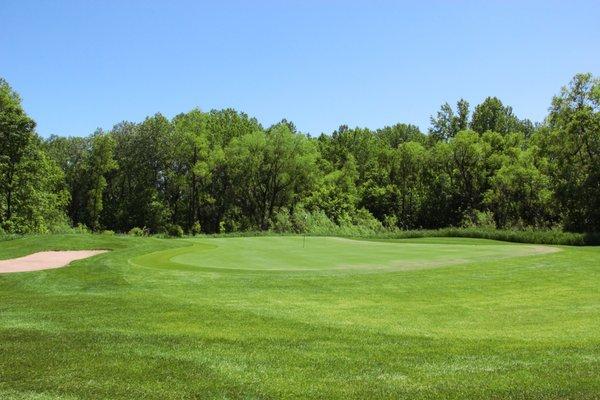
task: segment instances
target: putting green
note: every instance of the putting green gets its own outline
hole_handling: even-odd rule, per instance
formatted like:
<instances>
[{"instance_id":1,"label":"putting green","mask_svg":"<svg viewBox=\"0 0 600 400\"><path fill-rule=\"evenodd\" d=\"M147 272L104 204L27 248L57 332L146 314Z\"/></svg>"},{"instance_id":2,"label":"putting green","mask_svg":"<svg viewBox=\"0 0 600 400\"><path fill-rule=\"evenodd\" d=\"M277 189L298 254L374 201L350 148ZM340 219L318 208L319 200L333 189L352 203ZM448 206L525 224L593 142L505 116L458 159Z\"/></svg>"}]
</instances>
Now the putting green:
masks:
<instances>
[{"instance_id":1,"label":"putting green","mask_svg":"<svg viewBox=\"0 0 600 400\"><path fill-rule=\"evenodd\" d=\"M189 246L146 254L129 261L135 265L147 267L186 270L220 269L254 271L376 270L402 270L439 267L481 261L525 256L556 251L555 247L543 246L507 244L487 241L481 243L465 244L459 241L428 242L356 240L332 237L312 237L287 236L277 237L204 238L187 240Z\"/></svg>"}]
</instances>

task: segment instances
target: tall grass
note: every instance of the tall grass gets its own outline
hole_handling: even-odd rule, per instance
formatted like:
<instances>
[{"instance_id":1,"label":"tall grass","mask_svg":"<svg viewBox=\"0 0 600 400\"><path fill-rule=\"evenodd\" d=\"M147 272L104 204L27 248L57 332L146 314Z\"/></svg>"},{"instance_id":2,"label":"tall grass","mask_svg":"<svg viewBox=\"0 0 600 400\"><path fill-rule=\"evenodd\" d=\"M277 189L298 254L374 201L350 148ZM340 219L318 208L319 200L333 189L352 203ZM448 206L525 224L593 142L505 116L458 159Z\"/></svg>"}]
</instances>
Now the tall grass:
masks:
<instances>
[{"instance_id":1,"label":"tall grass","mask_svg":"<svg viewBox=\"0 0 600 400\"><path fill-rule=\"evenodd\" d=\"M0 232L0 242L5 241L12 240L21 237L21 235L12 234L8 234Z\"/></svg>"},{"instance_id":2,"label":"tall grass","mask_svg":"<svg viewBox=\"0 0 600 400\"><path fill-rule=\"evenodd\" d=\"M393 231L378 233L367 237L372 238L402 239L407 238L436 237L454 237L477 238L497 240L511 242L541 244L579 246L600 244L600 235L591 233L580 233L566 232L559 230L504 230L484 228L444 228L435 230L421 230Z\"/></svg>"},{"instance_id":3,"label":"tall grass","mask_svg":"<svg viewBox=\"0 0 600 400\"><path fill-rule=\"evenodd\" d=\"M354 238L379 239L400 239L434 237L454 237L477 238L520 243L578 246L593 245L600 245L600 234L567 232L555 229L551 230L504 230L488 228L447 228L428 230L399 230L373 229L369 227L353 225L340 226L335 225L311 230L304 234L311 236L336 236ZM229 237L287 235L296 235L300 233L288 232L258 231L250 231L221 234L201 235L205 237Z\"/></svg>"},{"instance_id":4,"label":"tall grass","mask_svg":"<svg viewBox=\"0 0 600 400\"><path fill-rule=\"evenodd\" d=\"M194 235L198 237L242 237L265 236L283 236L305 234L309 236L334 236L354 238L377 239L401 239L435 237L454 237L477 238L522 243L557 245L584 246L589 245L600 245L600 233L577 233L558 230L504 230L485 228L446 228L427 230L399 230L373 229L369 227L355 225L335 226L317 229L302 233L296 232L252 231L242 231L226 233L204 234ZM0 234L0 242L27 236L13 234ZM70 233L85 234L82 232L74 230ZM163 233L150 236L164 237Z\"/></svg>"}]
</instances>

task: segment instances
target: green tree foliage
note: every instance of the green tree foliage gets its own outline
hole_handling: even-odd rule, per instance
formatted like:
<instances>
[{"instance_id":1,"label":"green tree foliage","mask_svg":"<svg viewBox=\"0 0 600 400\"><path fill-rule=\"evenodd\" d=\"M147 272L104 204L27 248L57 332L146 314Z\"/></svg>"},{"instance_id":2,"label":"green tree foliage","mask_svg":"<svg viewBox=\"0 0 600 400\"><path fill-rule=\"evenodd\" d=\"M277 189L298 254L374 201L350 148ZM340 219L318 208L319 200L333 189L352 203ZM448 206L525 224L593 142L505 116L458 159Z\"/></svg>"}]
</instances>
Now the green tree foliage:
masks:
<instances>
[{"instance_id":1,"label":"green tree foliage","mask_svg":"<svg viewBox=\"0 0 600 400\"><path fill-rule=\"evenodd\" d=\"M473 130L479 133L483 133L489 131L496 132L502 134L507 134L513 132L519 132L528 136L532 134L534 127L532 123L528 120L519 120L513 113L511 106L504 106L502 102L496 97L488 97L480 104L474 110L470 127Z\"/></svg>"},{"instance_id":2,"label":"green tree foliage","mask_svg":"<svg viewBox=\"0 0 600 400\"><path fill-rule=\"evenodd\" d=\"M0 187L2 198L2 212L0 218L0 222L5 222L11 220L14 207L14 193L17 188L16 184L18 167L21 160L27 151L35 135L34 133L35 123L32 119L28 117L22 108L20 97L12 89L5 80L0 79Z\"/></svg>"},{"instance_id":3,"label":"green tree foliage","mask_svg":"<svg viewBox=\"0 0 600 400\"><path fill-rule=\"evenodd\" d=\"M356 162L353 156L349 154L340 169L336 169L320 178L315 188L305 202L306 207L313 212L320 211L324 212L329 219L339 224L345 221L351 221L355 214L357 209L358 195L356 184L358 177Z\"/></svg>"},{"instance_id":4,"label":"green tree foliage","mask_svg":"<svg viewBox=\"0 0 600 400\"><path fill-rule=\"evenodd\" d=\"M429 129L430 137L435 141L446 141L454 137L459 132L468 129L469 125L468 121L470 112L469 108L469 104L465 99L461 99L457 102L456 113L449 104L445 102L435 116L430 118L431 124L430 131Z\"/></svg>"},{"instance_id":5,"label":"green tree foliage","mask_svg":"<svg viewBox=\"0 0 600 400\"><path fill-rule=\"evenodd\" d=\"M203 192L204 200L199 206L199 216L203 229L209 232L234 231L239 229L241 221L240 212L235 199L236 188L233 184L225 158L225 149L233 139L243 137L263 130L262 126L255 119L231 109L217 111L213 110L208 113L206 122L210 159L210 180L209 187Z\"/></svg>"},{"instance_id":6,"label":"green tree foliage","mask_svg":"<svg viewBox=\"0 0 600 400\"><path fill-rule=\"evenodd\" d=\"M548 215L550 208L551 193L548 177L537 168L534 157L535 149L524 151L516 148L511 157L506 157L502 165L490 179L490 187L484 196L486 205L492 212L495 219L495 225L499 228L522 226L544 227L553 219Z\"/></svg>"},{"instance_id":7,"label":"green tree foliage","mask_svg":"<svg viewBox=\"0 0 600 400\"><path fill-rule=\"evenodd\" d=\"M381 150L382 141L378 140L374 133L368 129L360 128L350 129L344 125L332 133L331 139L327 141L325 145L321 147L323 157L328 160L334 168L339 168L346 162L348 155L352 155L356 162L358 175L357 184L361 185L371 179L377 179L379 167L379 161L378 157Z\"/></svg>"},{"instance_id":8,"label":"green tree foliage","mask_svg":"<svg viewBox=\"0 0 600 400\"><path fill-rule=\"evenodd\" d=\"M456 200L455 203L458 204L460 214L465 218L469 218L473 217L474 210L479 209L486 183L485 156L485 144L477 133L473 131L463 131L458 133L454 139L449 142L450 156L450 177L453 184L452 193Z\"/></svg>"},{"instance_id":9,"label":"green tree foliage","mask_svg":"<svg viewBox=\"0 0 600 400\"><path fill-rule=\"evenodd\" d=\"M4 80L0 79L0 225L5 231L17 233L46 232L65 222L64 209L69 199L65 189L63 172L45 153L42 149L41 143L34 131L35 125L34 121L28 117L22 108L20 98Z\"/></svg>"},{"instance_id":10,"label":"green tree foliage","mask_svg":"<svg viewBox=\"0 0 600 400\"><path fill-rule=\"evenodd\" d=\"M66 187L70 195L70 200L67 209L67 215L74 225L85 224L86 220L87 194L87 163L89 159L90 142L91 138L73 137L67 137L51 136L44 144L45 150L49 157L54 160L64 173Z\"/></svg>"},{"instance_id":11,"label":"green tree foliage","mask_svg":"<svg viewBox=\"0 0 600 400\"><path fill-rule=\"evenodd\" d=\"M386 227L392 230L468 226L512 228L561 226L576 231L600 231L600 85L590 74L580 74L554 98L548 119L537 126L514 115L513 110L494 97L488 97L471 112L467 101L460 99L454 107L444 104L433 119L427 136L415 126L401 123L374 130L341 126L334 133L311 137L300 133L291 121L284 120L265 130L254 118L231 109L204 111L195 109L170 119L158 113L139 123L121 122L108 132L99 132L86 138L53 136L42 143L34 132L35 123L22 110L19 97L3 80L0 85L0 225L10 232L42 232L64 223L65 213L73 226L127 232L138 226L140 233L190 234L272 229L283 232L316 232L325 234L372 233Z\"/></svg>"},{"instance_id":12,"label":"green tree foliage","mask_svg":"<svg viewBox=\"0 0 600 400\"><path fill-rule=\"evenodd\" d=\"M211 171L213 164L210 151L207 125L208 119L207 115L198 110L193 110L188 113L179 115L173 120L174 130L173 156L170 171L172 185L169 189L171 202L171 207L175 210L174 215L180 216L176 222L180 223L190 232L197 223L199 227L200 204L213 202L213 198L205 192L211 180Z\"/></svg>"},{"instance_id":13,"label":"green tree foliage","mask_svg":"<svg viewBox=\"0 0 600 400\"><path fill-rule=\"evenodd\" d=\"M553 99L548 122L550 132L545 141L550 161L550 173L553 181L555 197L563 213L565 225L572 230L600 230L600 80L589 74L577 74L568 86L562 88L561 93Z\"/></svg>"},{"instance_id":14,"label":"green tree foliage","mask_svg":"<svg viewBox=\"0 0 600 400\"><path fill-rule=\"evenodd\" d=\"M314 182L317 153L313 142L307 137L293 133L287 124L282 123L272 127L266 132L258 131L232 140L226 151L225 161L227 165L227 171L232 180L236 205L247 219L243 221L244 227L262 229L268 228L272 215L282 207L288 205L292 207L304 196L308 194Z\"/></svg>"},{"instance_id":15,"label":"green tree foliage","mask_svg":"<svg viewBox=\"0 0 600 400\"><path fill-rule=\"evenodd\" d=\"M426 194L423 182L423 171L426 165L426 160L427 154L425 149L419 142L408 142L399 146L394 155L393 164L390 176L390 180L394 187L396 203L395 214L400 228L413 228L419 225L419 215L424 198Z\"/></svg>"},{"instance_id":16,"label":"green tree foliage","mask_svg":"<svg viewBox=\"0 0 600 400\"><path fill-rule=\"evenodd\" d=\"M89 157L86 173L88 179L87 202L88 226L92 229L97 231L100 227L100 215L103 209L103 200L104 192L107 186L106 175L117 168L117 164L114 159L115 142L112 137L101 132L97 132L92 138L91 149L89 153Z\"/></svg>"},{"instance_id":17,"label":"green tree foliage","mask_svg":"<svg viewBox=\"0 0 600 400\"><path fill-rule=\"evenodd\" d=\"M102 225L120 231L126 231L133 227L147 227L154 232L162 231L164 227L169 222L172 215L167 202L166 190L171 183L172 176L168 173L168 166L174 150L172 145L173 133L172 125L169 120L160 114L156 114L139 124L123 123L116 126L111 133L116 143L114 158L119 166L118 172L110 178L106 192L107 200L101 217Z\"/></svg>"},{"instance_id":18,"label":"green tree foliage","mask_svg":"<svg viewBox=\"0 0 600 400\"><path fill-rule=\"evenodd\" d=\"M69 200L69 193L64 184L64 174L54 161L49 158L42 149L40 141L36 136L26 148L16 168L13 176L15 187L13 198L11 218L4 221L6 230L15 233L45 233L58 229L62 229L66 224L65 209Z\"/></svg>"},{"instance_id":19,"label":"green tree foliage","mask_svg":"<svg viewBox=\"0 0 600 400\"><path fill-rule=\"evenodd\" d=\"M397 148L403 143L411 141L418 142L424 144L427 142L427 137L420 130L417 126L409 124L396 124L392 126L387 126L376 131L376 136L387 146L393 148Z\"/></svg>"}]
</instances>

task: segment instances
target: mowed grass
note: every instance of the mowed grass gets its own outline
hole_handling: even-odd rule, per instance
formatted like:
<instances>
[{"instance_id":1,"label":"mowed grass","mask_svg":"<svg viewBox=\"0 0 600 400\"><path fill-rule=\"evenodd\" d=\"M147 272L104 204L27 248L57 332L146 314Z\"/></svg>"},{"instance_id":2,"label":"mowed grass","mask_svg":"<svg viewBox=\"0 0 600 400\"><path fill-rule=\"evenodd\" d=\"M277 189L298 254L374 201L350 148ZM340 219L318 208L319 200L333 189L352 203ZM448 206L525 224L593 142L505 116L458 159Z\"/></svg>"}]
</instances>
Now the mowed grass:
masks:
<instances>
[{"instance_id":1,"label":"mowed grass","mask_svg":"<svg viewBox=\"0 0 600 400\"><path fill-rule=\"evenodd\" d=\"M0 399L256 399L305 398L475 399L488 398L537 399L596 399L600 397L600 247L558 248L470 239L425 239L370 241L309 237L283 237L167 239L93 235L59 235L23 238L0 243L0 258L10 258L48 249L112 249L107 253L54 270L0 275Z\"/></svg>"},{"instance_id":2,"label":"mowed grass","mask_svg":"<svg viewBox=\"0 0 600 400\"><path fill-rule=\"evenodd\" d=\"M360 270L386 269L391 270L425 268L485 260L505 258L556 251L556 248L545 246L517 246L499 242L479 241L477 247L469 244L473 242L454 241L451 245L443 245L439 242L406 242L401 245L396 241L369 241L330 237L274 237L217 238L200 240L188 240L190 246L144 255L133 260L136 264L144 266L174 269L224 269L252 271L266 270L275 271L312 271L319 270L328 271L349 269Z\"/></svg>"}]
</instances>

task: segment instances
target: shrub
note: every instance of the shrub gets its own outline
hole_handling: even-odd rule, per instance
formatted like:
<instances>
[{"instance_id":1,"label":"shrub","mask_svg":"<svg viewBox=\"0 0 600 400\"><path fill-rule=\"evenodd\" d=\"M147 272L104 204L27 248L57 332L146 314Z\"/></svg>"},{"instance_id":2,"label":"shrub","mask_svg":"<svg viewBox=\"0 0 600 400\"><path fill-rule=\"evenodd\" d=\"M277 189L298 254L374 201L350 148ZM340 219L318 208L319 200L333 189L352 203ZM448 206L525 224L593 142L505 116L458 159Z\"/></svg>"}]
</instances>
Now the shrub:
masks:
<instances>
[{"instance_id":1,"label":"shrub","mask_svg":"<svg viewBox=\"0 0 600 400\"><path fill-rule=\"evenodd\" d=\"M70 222L66 216L61 216L56 218L55 218L53 222L48 226L48 232L54 234L69 233L74 232ZM87 228L84 230L87 231Z\"/></svg>"},{"instance_id":2,"label":"shrub","mask_svg":"<svg viewBox=\"0 0 600 400\"><path fill-rule=\"evenodd\" d=\"M385 215L383 222L384 227L390 230L397 230L398 228L398 221L397 216L393 215Z\"/></svg>"},{"instance_id":3,"label":"shrub","mask_svg":"<svg viewBox=\"0 0 600 400\"><path fill-rule=\"evenodd\" d=\"M127 233L130 235L139 237L148 236L149 232L147 228L143 227L145 228L134 227Z\"/></svg>"},{"instance_id":4,"label":"shrub","mask_svg":"<svg viewBox=\"0 0 600 400\"><path fill-rule=\"evenodd\" d=\"M308 228L309 212L301 205L296 206L291 214L292 227L292 231L296 233L303 233L307 232Z\"/></svg>"},{"instance_id":5,"label":"shrub","mask_svg":"<svg viewBox=\"0 0 600 400\"><path fill-rule=\"evenodd\" d=\"M176 224L168 224L166 228L166 232L168 236L173 237L183 237L184 233L183 229L180 225Z\"/></svg>"},{"instance_id":6,"label":"shrub","mask_svg":"<svg viewBox=\"0 0 600 400\"><path fill-rule=\"evenodd\" d=\"M202 231L200 223L197 220L192 226L190 230L190 233L193 235L198 235L202 233Z\"/></svg>"},{"instance_id":7,"label":"shrub","mask_svg":"<svg viewBox=\"0 0 600 400\"><path fill-rule=\"evenodd\" d=\"M472 216L464 218L462 224L462 228L476 228L495 229L496 225L494 215L491 211L480 211L476 210Z\"/></svg>"},{"instance_id":8,"label":"shrub","mask_svg":"<svg viewBox=\"0 0 600 400\"><path fill-rule=\"evenodd\" d=\"M103 235L113 235L116 233L112 230L105 230L101 232Z\"/></svg>"},{"instance_id":9,"label":"shrub","mask_svg":"<svg viewBox=\"0 0 600 400\"><path fill-rule=\"evenodd\" d=\"M278 233L286 233L294 231L294 225L291 217L289 212L285 207L275 214L272 218L270 222L270 229Z\"/></svg>"},{"instance_id":10,"label":"shrub","mask_svg":"<svg viewBox=\"0 0 600 400\"><path fill-rule=\"evenodd\" d=\"M382 223L372 215L369 211L364 208L361 208L356 211L352 218L352 224L362 230L368 231L379 232L384 230Z\"/></svg>"},{"instance_id":11,"label":"shrub","mask_svg":"<svg viewBox=\"0 0 600 400\"><path fill-rule=\"evenodd\" d=\"M332 221L322 210L318 210L310 212L303 209L299 209L295 211L292 219L293 223L293 232L300 233L307 233L315 235L348 236L367 236L386 231L383 226L370 212L365 209L356 210L352 216L347 215L339 218L339 224Z\"/></svg>"},{"instance_id":12,"label":"shrub","mask_svg":"<svg viewBox=\"0 0 600 400\"><path fill-rule=\"evenodd\" d=\"M75 233L86 234L91 232L89 228L84 224L80 223L78 223L73 229L73 230Z\"/></svg>"},{"instance_id":13,"label":"shrub","mask_svg":"<svg viewBox=\"0 0 600 400\"><path fill-rule=\"evenodd\" d=\"M336 235L339 231L339 226L329 219L323 211L319 210L314 212L308 212L306 215L306 232L309 233L319 235Z\"/></svg>"},{"instance_id":14,"label":"shrub","mask_svg":"<svg viewBox=\"0 0 600 400\"><path fill-rule=\"evenodd\" d=\"M242 230L240 224L235 218L230 218L232 217L225 216L223 220L219 222L219 233L229 233L238 232Z\"/></svg>"}]
</instances>

